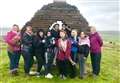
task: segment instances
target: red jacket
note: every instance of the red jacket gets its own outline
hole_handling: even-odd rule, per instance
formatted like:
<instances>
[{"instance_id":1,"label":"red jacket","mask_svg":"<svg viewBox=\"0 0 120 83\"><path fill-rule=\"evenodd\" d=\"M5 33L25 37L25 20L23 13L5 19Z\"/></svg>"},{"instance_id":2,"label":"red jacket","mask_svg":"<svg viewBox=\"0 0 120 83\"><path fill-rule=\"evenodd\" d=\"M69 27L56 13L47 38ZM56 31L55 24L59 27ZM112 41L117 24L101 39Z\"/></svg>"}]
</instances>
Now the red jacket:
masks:
<instances>
[{"instance_id":1,"label":"red jacket","mask_svg":"<svg viewBox=\"0 0 120 83\"><path fill-rule=\"evenodd\" d=\"M99 34L97 32L93 34L90 34L90 38L89 36L90 42L90 49L92 53L100 53L101 52L101 48L103 44L103 41Z\"/></svg>"},{"instance_id":2,"label":"red jacket","mask_svg":"<svg viewBox=\"0 0 120 83\"><path fill-rule=\"evenodd\" d=\"M59 38L57 42L56 43L56 44L58 48L58 52L57 57L58 60L66 60L67 59L68 60L71 56L71 43L68 39L67 42L67 46L65 51L61 50L59 45L60 43L59 39L60 40Z\"/></svg>"},{"instance_id":3,"label":"red jacket","mask_svg":"<svg viewBox=\"0 0 120 83\"><path fill-rule=\"evenodd\" d=\"M16 33L12 31L10 31L9 33L8 31L6 38L5 36L5 40L8 45L8 50L13 51L19 51L20 49L20 44L19 46L16 42L20 40L20 36L19 33Z\"/></svg>"}]
</instances>

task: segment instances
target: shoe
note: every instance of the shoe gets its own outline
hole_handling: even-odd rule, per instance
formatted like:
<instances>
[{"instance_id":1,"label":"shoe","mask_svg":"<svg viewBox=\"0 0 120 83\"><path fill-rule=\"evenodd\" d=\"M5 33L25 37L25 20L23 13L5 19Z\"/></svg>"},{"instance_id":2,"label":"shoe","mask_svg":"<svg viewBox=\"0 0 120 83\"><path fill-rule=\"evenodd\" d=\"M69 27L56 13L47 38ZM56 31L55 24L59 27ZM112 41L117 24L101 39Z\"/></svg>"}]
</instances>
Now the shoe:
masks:
<instances>
[{"instance_id":1,"label":"shoe","mask_svg":"<svg viewBox=\"0 0 120 83\"><path fill-rule=\"evenodd\" d=\"M31 70L29 74L32 76L35 76L37 72L32 71Z\"/></svg>"},{"instance_id":2,"label":"shoe","mask_svg":"<svg viewBox=\"0 0 120 83\"><path fill-rule=\"evenodd\" d=\"M62 78L64 80L68 79L67 78L67 77L63 75Z\"/></svg>"},{"instance_id":3,"label":"shoe","mask_svg":"<svg viewBox=\"0 0 120 83\"><path fill-rule=\"evenodd\" d=\"M36 74L36 77L40 78L38 77L40 77L40 73L38 71Z\"/></svg>"},{"instance_id":4,"label":"shoe","mask_svg":"<svg viewBox=\"0 0 120 83\"><path fill-rule=\"evenodd\" d=\"M60 76L61 79L63 77L61 73Z\"/></svg>"},{"instance_id":5,"label":"shoe","mask_svg":"<svg viewBox=\"0 0 120 83\"><path fill-rule=\"evenodd\" d=\"M13 76L18 76L18 71L16 70L14 71L13 71L10 73L12 77Z\"/></svg>"},{"instance_id":6,"label":"shoe","mask_svg":"<svg viewBox=\"0 0 120 83\"><path fill-rule=\"evenodd\" d=\"M29 77L31 75L29 73L25 73L25 77Z\"/></svg>"},{"instance_id":7,"label":"shoe","mask_svg":"<svg viewBox=\"0 0 120 83\"><path fill-rule=\"evenodd\" d=\"M45 78L52 79L53 77L53 75L49 73L45 76Z\"/></svg>"},{"instance_id":8,"label":"shoe","mask_svg":"<svg viewBox=\"0 0 120 83\"><path fill-rule=\"evenodd\" d=\"M93 77L95 80L98 76L99 75L93 74Z\"/></svg>"}]
</instances>

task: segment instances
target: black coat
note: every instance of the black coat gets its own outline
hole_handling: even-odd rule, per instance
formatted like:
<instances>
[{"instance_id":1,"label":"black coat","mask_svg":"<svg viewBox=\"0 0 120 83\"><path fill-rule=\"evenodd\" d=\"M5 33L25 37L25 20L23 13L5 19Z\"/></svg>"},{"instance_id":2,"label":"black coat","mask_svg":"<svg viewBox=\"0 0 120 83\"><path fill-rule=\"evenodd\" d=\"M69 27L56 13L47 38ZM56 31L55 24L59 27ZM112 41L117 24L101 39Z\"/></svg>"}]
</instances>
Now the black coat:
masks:
<instances>
[{"instance_id":1,"label":"black coat","mask_svg":"<svg viewBox=\"0 0 120 83\"><path fill-rule=\"evenodd\" d=\"M45 42L43 41L45 41L44 37L36 36L35 36L33 40L33 43L34 51L40 53L44 53L45 51Z\"/></svg>"}]
</instances>

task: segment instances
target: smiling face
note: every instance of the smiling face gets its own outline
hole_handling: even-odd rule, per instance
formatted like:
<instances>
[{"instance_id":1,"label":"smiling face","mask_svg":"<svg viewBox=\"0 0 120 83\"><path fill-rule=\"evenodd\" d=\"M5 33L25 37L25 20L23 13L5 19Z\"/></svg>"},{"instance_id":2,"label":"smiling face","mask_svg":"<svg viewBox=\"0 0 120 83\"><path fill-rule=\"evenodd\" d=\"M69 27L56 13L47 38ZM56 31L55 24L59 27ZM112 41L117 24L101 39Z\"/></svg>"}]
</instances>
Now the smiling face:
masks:
<instances>
[{"instance_id":1,"label":"smiling face","mask_svg":"<svg viewBox=\"0 0 120 83\"><path fill-rule=\"evenodd\" d=\"M63 40L66 36L66 33L64 31L60 31L60 36Z\"/></svg>"},{"instance_id":2,"label":"smiling face","mask_svg":"<svg viewBox=\"0 0 120 83\"><path fill-rule=\"evenodd\" d=\"M91 34L94 34L96 32L96 28L93 26L91 26L90 30Z\"/></svg>"},{"instance_id":3,"label":"smiling face","mask_svg":"<svg viewBox=\"0 0 120 83\"><path fill-rule=\"evenodd\" d=\"M42 36L44 35L42 31L40 31L39 34L40 37L44 37Z\"/></svg>"},{"instance_id":4,"label":"smiling face","mask_svg":"<svg viewBox=\"0 0 120 83\"><path fill-rule=\"evenodd\" d=\"M17 32L21 31L19 30L19 26L17 25L13 25L12 30L16 32Z\"/></svg>"},{"instance_id":5,"label":"smiling face","mask_svg":"<svg viewBox=\"0 0 120 83\"><path fill-rule=\"evenodd\" d=\"M55 24L57 25L54 25L55 30L59 30L59 24Z\"/></svg>"},{"instance_id":6,"label":"smiling face","mask_svg":"<svg viewBox=\"0 0 120 83\"><path fill-rule=\"evenodd\" d=\"M81 38L85 38L85 36L86 36L84 32L81 32L80 35Z\"/></svg>"},{"instance_id":7,"label":"smiling face","mask_svg":"<svg viewBox=\"0 0 120 83\"><path fill-rule=\"evenodd\" d=\"M30 34L34 33L32 31L32 27L31 26L27 26L26 28L26 32L30 33Z\"/></svg>"},{"instance_id":8,"label":"smiling face","mask_svg":"<svg viewBox=\"0 0 120 83\"><path fill-rule=\"evenodd\" d=\"M47 36L51 36L51 32L47 32Z\"/></svg>"}]
</instances>

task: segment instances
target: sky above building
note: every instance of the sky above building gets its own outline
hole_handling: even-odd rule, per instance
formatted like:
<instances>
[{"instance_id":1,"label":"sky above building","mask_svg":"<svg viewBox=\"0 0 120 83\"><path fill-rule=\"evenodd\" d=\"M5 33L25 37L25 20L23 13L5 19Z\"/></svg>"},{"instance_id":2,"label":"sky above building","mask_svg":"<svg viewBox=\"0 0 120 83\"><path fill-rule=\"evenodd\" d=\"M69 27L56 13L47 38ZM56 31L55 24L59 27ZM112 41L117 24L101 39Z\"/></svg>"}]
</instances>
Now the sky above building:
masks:
<instances>
[{"instance_id":1,"label":"sky above building","mask_svg":"<svg viewBox=\"0 0 120 83\"><path fill-rule=\"evenodd\" d=\"M80 11L80 12L86 19L89 23L89 25L91 25L96 26L97 30L107 30L116 31L120 30L119 27L119 0L66 0L66 2L72 5L75 5ZM34 14L39 8L40 10L42 6L43 8L43 5L48 5L46 4L51 3L54 1L52 0L0 0L0 27L11 27L13 24L17 24L21 27L34 16ZM65 0L61 0L63 1Z\"/></svg>"}]
</instances>

